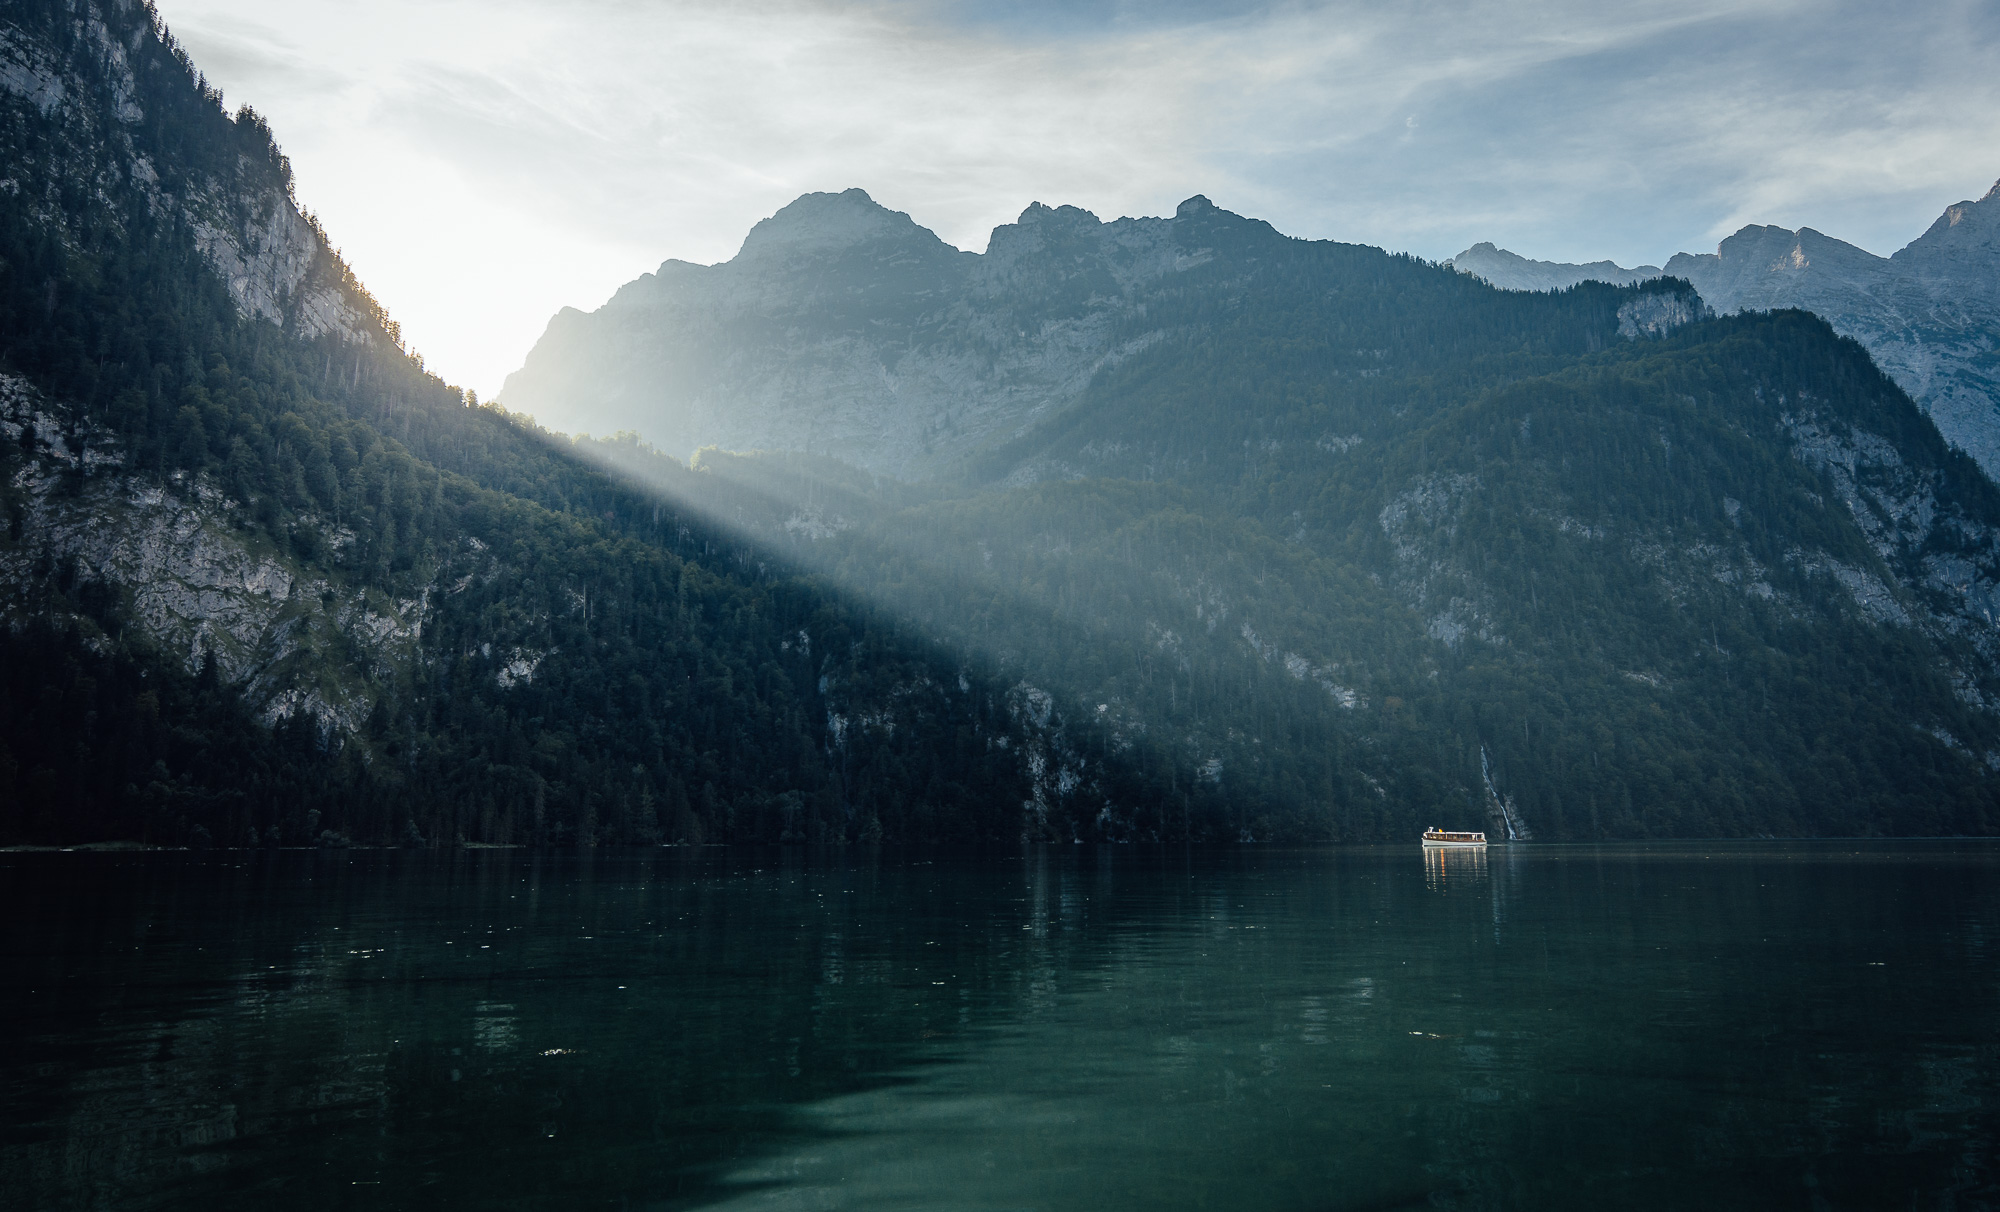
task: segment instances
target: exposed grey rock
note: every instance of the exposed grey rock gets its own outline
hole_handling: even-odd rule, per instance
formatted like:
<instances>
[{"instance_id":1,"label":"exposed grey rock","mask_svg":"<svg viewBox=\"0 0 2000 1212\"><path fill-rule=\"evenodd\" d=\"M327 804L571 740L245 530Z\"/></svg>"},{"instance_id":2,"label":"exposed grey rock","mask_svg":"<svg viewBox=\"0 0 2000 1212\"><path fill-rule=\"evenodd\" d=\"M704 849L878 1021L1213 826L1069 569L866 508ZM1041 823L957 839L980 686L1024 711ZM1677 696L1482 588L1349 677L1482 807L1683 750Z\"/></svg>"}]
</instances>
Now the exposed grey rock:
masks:
<instances>
[{"instance_id":1,"label":"exposed grey rock","mask_svg":"<svg viewBox=\"0 0 2000 1212\"><path fill-rule=\"evenodd\" d=\"M1476 475L1434 473L1416 479L1382 508L1377 520L1396 553L1396 589L1415 611L1426 617L1425 633L1456 653L1469 636L1497 646L1507 643L1481 603L1492 593L1483 580L1449 553L1462 512L1483 486Z\"/></svg>"},{"instance_id":2,"label":"exposed grey rock","mask_svg":"<svg viewBox=\"0 0 2000 1212\"><path fill-rule=\"evenodd\" d=\"M310 337L331 331L349 340L367 340L369 307L346 279L325 239L301 213L285 181L268 168L243 160L232 180L210 176L187 181L172 191L163 188L155 168L132 139L132 130L145 119L128 49L110 30L94 6L81 5L76 14L76 28L91 45L93 73L88 79L76 75L39 40L19 33L0 16L0 91L19 95L62 124L73 164L98 164L107 152L113 171L140 188L145 204L156 213L180 213L190 221L198 247L226 282L240 310ZM17 179L0 165L0 188L16 192L39 189L44 182ZM64 221L60 207L48 207L42 217L60 229ZM247 111L237 116L238 123L257 121ZM108 114L109 129L98 122ZM108 106L98 99L108 91Z\"/></svg>"},{"instance_id":3,"label":"exposed grey rock","mask_svg":"<svg viewBox=\"0 0 2000 1212\"><path fill-rule=\"evenodd\" d=\"M1808 229L1747 228L1723 242L1716 254L1675 256L1666 272L1690 279L1710 303L1722 311L1798 307L1820 314L1838 331L1867 345L1879 365L1923 407L1947 438L1973 456L1990 477L2000 478L2000 370L1994 359L2000 350L2000 183L1978 201L1954 204L1919 238L1887 259Z\"/></svg>"},{"instance_id":4,"label":"exposed grey rock","mask_svg":"<svg viewBox=\"0 0 2000 1212\"><path fill-rule=\"evenodd\" d=\"M1889 438L1824 418L1810 398L1801 398L1783 415L1795 458L1828 476L1837 495L1867 537L1899 595L1876 572L1851 568L1823 553L1800 553L1795 559L1808 570L1829 572L1845 585L1864 614L1876 620L1918 626L1966 640L1989 662L2000 659L2000 533L1955 508L1943 508L1937 496L1936 473L1909 467Z\"/></svg>"},{"instance_id":5,"label":"exposed grey rock","mask_svg":"<svg viewBox=\"0 0 2000 1212\"><path fill-rule=\"evenodd\" d=\"M63 104L67 90L62 76L53 62L49 60L40 47L30 40L12 36L11 32L0 28L0 89L24 97L46 116L51 115Z\"/></svg>"},{"instance_id":6,"label":"exposed grey rock","mask_svg":"<svg viewBox=\"0 0 2000 1212\"><path fill-rule=\"evenodd\" d=\"M197 245L227 283L238 307L245 315L264 319L283 327L289 325L306 338L330 331L350 340L365 340L366 325L359 314L335 285L314 272L328 255L322 241L289 197L273 189L256 197L248 209L248 219L240 223L214 217L215 207L204 207L209 216L195 223Z\"/></svg>"},{"instance_id":7,"label":"exposed grey rock","mask_svg":"<svg viewBox=\"0 0 2000 1212\"><path fill-rule=\"evenodd\" d=\"M1686 293L1684 289L1680 292L1654 291L1641 295L1622 305L1617 312L1620 334L1629 339L1663 337L1677 328L1714 314L1699 296Z\"/></svg>"},{"instance_id":8,"label":"exposed grey rock","mask_svg":"<svg viewBox=\"0 0 2000 1212\"><path fill-rule=\"evenodd\" d=\"M547 655L546 651L527 650L516 647L509 656L507 660L496 673L495 678L498 685L504 689L531 683L541 662Z\"/></svg>"},{"instance_id":9,"label":"exposed grey rock","mask_svg":"<svg viewBox=\"0 0 2000 1212\"><path fill-rule=\"evenodd\" d=\"M329 728L352 733L366 720L382 685L416 660L431 591L403 601L343 586L300 566L241 525L236 505L207 483L181 481L170 486L122 473L119 452L105 433L77 425L72 413L43 399L18 378L0 375L0 439L18 443L29 425L37 436L35 454L14 473L23 536L0 550L0 614L11 620L50 613L47 569L69 562L79 578L119 585L129 594L132 622L194 672L211 659L223 681L236 685L267 722L304 711ZM327 524L331 546L340 547L343 535Z\"/></svg>"},{"instance_id":10,"label":"exposed grey rock","mask_svg":"<svg viewBox=\"0 0 2000 1212\"><path fill-rule=\"evenodd\" d=\"M1174 217L1100 221L1086 210L1033 204L1012 224L995 229L985 254L963 252L858 190L804 196L753 228L734 260L709 267L671 260L626 286L594 314L566 309L555 317L522 368L507 379L500 402L558 430L606 434L630 429L677 455L702 447L805 450L908 479L931 474L972 450L1012 436L1077 400L1095 374L1161 339L1143 324L1145 290L1214 257L1202 233L1221 212L1199 196L1183 204Z\"/></svg>"},{"instance_id":11,"label":"exposed grey rock","mask_svg":"<svg viewBox=\"0 0 2000 1212\"><path fill-rule=\"evenodd\" d=\"M1937 641L1959 698L1982 711L2000 709L2000 531L1973 517L1959 496L1941 492L1943 472L1934 464L1919 466L1889 436L1837 419L1807 392L1780 397L1782 430L1795 460L1823 476L1830 493L1823 507L1848 511L1873 551L1837 554L1815 546L1793 546L1782 562L1825 591L1810 594L1790 579L1796 593L1776 588L1745 540L1692 539L1669 528L1624 531L1613 521L1588 526L1553 510L1538 514L1564 536L1592 542L1617 539L1633 563L1648 570L1660 592L1684 608L1719 590L1761 600L1802 621L1850 610L1873 627L1912 628ZM1427 635L1457 652L1475 640L1498 647L1508 642L1489 622L1484 603L1495 596L1475 566L1456 547L1460 519L1482 507L1480 478L1465 474L1433 473L1413 478L1381 510L1378 521L1395 557L1391 587L1425 622ZM1742 502L1725 497L1722 511L1740 528L1746 513ZM1626 676L1652 685L1656 675L1627 672Z\"/></svg>"}]
</instances>

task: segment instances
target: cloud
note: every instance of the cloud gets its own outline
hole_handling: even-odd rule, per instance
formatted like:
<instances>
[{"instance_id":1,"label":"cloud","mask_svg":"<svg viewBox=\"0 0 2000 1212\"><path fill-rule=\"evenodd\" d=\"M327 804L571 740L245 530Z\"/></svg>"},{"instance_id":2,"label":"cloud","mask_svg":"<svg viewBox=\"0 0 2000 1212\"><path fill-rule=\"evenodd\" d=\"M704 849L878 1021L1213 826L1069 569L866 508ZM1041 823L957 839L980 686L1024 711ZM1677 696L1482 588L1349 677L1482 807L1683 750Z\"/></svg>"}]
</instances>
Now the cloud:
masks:
<instances>
[{"instance_id":1,"label":"cloud","mask_svg":"<svg viewBox=\"0 0 2000 1212\"><path fill-rule=\"evenodd\" d=\"M980 3L958 0L839 4L801 0L291 0L164 0L164 15L214 81L267 114L298 169L300 192L436 369L490 393L562 304L590 307L667 256L706 262L731 256L750 225L805 190L857 186L972 249L1031 200L1078 203L1105 215L1162 213L1195 191L1300 235L1357 240L1441 257L1483 238L1544 258L1658 260L1678 249L1706 247L1744 221L1805 223L1885 252L1915 236L1947 202L1984 191L2000 141L2000 15L1964 0L1918 0L1897 10L1812 0L1610 6L1576 1L1280 4Z\"/></svg>"}]
</instances>

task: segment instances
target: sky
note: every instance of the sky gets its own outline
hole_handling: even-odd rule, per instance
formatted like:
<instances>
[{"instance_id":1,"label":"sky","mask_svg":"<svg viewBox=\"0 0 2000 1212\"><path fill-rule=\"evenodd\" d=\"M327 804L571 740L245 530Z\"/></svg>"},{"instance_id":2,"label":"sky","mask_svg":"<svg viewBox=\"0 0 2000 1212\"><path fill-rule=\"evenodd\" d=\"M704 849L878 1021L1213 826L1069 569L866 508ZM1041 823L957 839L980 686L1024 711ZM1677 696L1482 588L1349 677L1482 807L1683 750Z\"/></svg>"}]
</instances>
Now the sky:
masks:
<instances>
[{"instance_id":1,"label":"sky","mask_svg":"<svg viewBox=\"0 0 2000 1212\"><path fill-rule=\"evenodd\" d=\"M436 373L491 398L562 306L595 309L619 286L671 257L705 264L732 257L751 226L803 192L856 187L973 251L1031 202L1080 205L1104 218L1165 214L1194 193L1299 237L1343 239L1442 260L1483 239L1536 259L1660 264L1676 251L1706 251L1745 223L1809 226L1885 256L1920 234L1948 203L1981 196L2000 176L2000 5L1987 0L1804 0L1311 2L1049 0L159 0L161 15L230 105L262 111L294 164L298 195Z\"/></svg>"}]
</instances>

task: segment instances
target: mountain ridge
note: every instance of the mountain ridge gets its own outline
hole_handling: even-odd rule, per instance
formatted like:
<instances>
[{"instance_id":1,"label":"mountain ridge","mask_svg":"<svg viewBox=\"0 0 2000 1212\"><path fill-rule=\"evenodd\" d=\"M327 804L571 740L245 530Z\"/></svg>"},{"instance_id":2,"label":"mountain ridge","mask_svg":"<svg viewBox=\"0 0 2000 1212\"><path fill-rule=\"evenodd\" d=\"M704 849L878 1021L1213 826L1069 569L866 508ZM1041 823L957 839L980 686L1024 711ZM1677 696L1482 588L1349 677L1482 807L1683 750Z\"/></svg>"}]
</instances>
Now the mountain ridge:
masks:
<instances>
[{"instance_id":1,"label":"mountain ridge","mask_svg":"<svg viewBox=\"0 0 2000 1212\"><path fill-rule=\"evenodd\" d=\"M1086 210L1032 203L1015 222L995 228L985 253L961 252L857 190L805 196L754 227L736 258L704 268L671 261L623 287L597 312L561 311L498 399L555 427L604 434L632 428L673 449L768 444L838 455L874 470L916 477L941 470L989 438L1016 433L1077 397L1092 375L1160 338L1153 329L1114 334L1134 313L1136 292L1210 260L1213 240L1284 240L1266 224L1222 211L1197 194L1168 218L1101 220ZM799 354L760 363L755 345L737 346L729 334L776 324L800 331ZM664 434L641 424L662 396L684 401L690 418L683 430ZM663 324L687 330L677 359L664 362L648 349L645 333ZM579 396L577 368L627 364L630 376ZM841 216L805 233L812 214ZM829 391L840 401L831 409L813 408Z\"/></svg>"},{"instance_id":2,"label":"mountain ridge","mask_svg":"<svg viewBox=\"0 0 2000 1212\"><path fill-rule=\"evenodd\" d=\"M1839 333L1859 339L1897 383L1905 388L1953 443L1970 452L1989 476L2000 477L2000 272L2000 184L1977 199L1951 204L1924 232L1889 257L1881 257L1812 229L1749 225L1723 240L1714 254L1678 253L1663 266L1625 270L1609 262L1575 265L1527 261L1486 244L1475 246L1447 263L1506 289L1558 290L1589 279L1631 281L1663 275L1689 279L1713 307L1722 312L1797 307L1825 316Z\"/></svg>"}]
</instances>

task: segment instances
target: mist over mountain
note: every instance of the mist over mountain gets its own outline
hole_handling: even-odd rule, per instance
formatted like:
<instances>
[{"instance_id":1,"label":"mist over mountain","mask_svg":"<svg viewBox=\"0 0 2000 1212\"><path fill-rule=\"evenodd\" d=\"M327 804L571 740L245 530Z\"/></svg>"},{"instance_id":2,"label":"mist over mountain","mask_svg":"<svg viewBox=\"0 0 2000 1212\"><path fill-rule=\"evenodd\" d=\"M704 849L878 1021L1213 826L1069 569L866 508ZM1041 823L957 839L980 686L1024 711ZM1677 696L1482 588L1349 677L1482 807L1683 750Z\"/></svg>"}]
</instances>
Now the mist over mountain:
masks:
<instances>
[{"instance_id":1,"label":"mist over mountain","mask_svg":"<svg viewBox=\"0 0 2000 1212\"><path fill-rule=\"evenodd\" d=\"M1108 224L1075 207L1029 206L1016 223L995 229L984 255L953 250L928 230L853 188L841 194L807 194L752 228L737 258L711 267L670 261L622 288L597 312L562 311L502 391L502 402L560 431L607 433L630 429L683 456L702 445L811 451L905 478L921 478L988 444L1013 437L1080 398L1094 375L1156 340L1158 331L1129 322L1182 273L1214 255L1202 241L1213 207L1193 198L1172 219L1122 219Z\"/></svg>"},{"instance_id":2,"label":"mist over mountain","mask_svg":"<svg viewBox=\"0 0 2000 1212\"><path fill-rule=\"evenodd\" d=\"M1013 690L862 606L805 581L688 508L613 480L558 440L432 376L293 198L288 164L254 111L232 114L149 8L119 3L11 5L0 21L0 515L0 841L231 845L504 842L567 846L670 841L1016 837L1052 732L1011 705Z\"/></svg>"},{"instance_id":3,"label":"mist over mountain","mask_svg":"<svg viewBox=\"0 0 2000 1212\"><path fill-rule=\"evenodd\" d=\"M1881 257L1810 229L1746 226L1709 254L1676 254L1663 269L1647 266L1627 271L1609 262L1573 265L1531 261L1481 243L1452 259L1451 264L1506 290L1559 290L1588 279L1626 284L1665 274L1692 281L1706 302L1720 311L1798 308L1823 316L1839 333L1862 342L1882 367L1929 414L1947 438L1973 456L1989 476L2000 477L2000 183L1980 199L1949 205L1929 229L1891 257Z\"/></svg>"}]
</instances>

